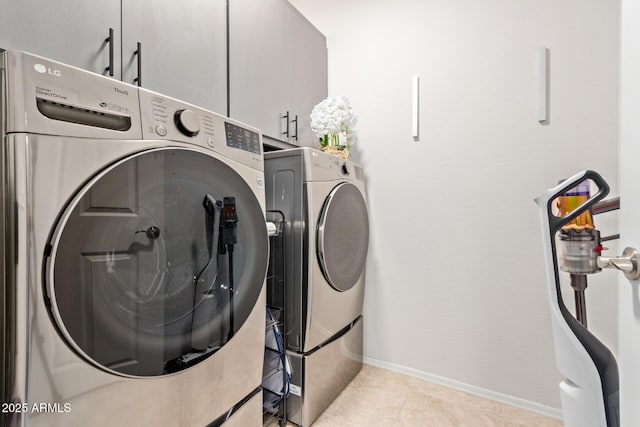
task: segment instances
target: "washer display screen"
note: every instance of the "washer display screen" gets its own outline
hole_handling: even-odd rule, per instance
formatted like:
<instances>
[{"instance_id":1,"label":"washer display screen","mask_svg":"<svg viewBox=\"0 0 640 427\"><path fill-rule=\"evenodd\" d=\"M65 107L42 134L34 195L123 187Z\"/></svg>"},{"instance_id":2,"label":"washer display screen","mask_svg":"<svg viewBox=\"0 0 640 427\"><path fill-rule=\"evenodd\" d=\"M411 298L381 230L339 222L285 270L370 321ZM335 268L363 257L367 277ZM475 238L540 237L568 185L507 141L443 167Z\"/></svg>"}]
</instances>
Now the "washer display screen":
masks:
<instances>
[{"instance_id":1,"label":"washer display screen","mask_svg":"<svg viewBox=\"0 0 640 427\"><path fill-rule=\"evenodd\" d=\"M258 154L261 154L260 139L259 134L248 129L226 122L225 123L225 129L227 146Z\"/></svg>"}]
</instances>

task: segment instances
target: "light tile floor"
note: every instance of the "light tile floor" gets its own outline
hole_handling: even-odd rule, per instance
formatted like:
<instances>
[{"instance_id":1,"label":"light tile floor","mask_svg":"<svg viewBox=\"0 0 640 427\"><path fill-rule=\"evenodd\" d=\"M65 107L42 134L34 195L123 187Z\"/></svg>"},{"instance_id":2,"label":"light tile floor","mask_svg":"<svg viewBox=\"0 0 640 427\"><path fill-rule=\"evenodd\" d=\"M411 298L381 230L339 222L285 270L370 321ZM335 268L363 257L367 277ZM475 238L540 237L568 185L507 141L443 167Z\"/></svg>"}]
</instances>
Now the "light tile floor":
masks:
<instances>
[{"instance_id":1,"label":"light tile floor","mask_svg":"<svg viewBox=\"0 0 640 427\"><path fill-rule=\"evenodd\" d=\"M561 421L497 402L376 367L365 365L360 372L349 385L314 423L312 427L391 427L413 426L426 427L562 427Z\"/></svg>"}]
</instances>

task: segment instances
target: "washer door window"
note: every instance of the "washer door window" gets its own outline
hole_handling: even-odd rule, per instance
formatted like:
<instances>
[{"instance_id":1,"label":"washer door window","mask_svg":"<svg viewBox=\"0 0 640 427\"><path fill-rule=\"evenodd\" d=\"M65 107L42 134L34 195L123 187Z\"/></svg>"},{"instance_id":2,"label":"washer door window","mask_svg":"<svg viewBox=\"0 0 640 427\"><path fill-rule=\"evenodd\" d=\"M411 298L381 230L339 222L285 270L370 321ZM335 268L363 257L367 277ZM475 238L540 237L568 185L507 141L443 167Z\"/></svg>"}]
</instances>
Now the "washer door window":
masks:
<instances>
[{"instance_id":1,"label":"washer door window","mask_svg":"<svg viewBox=\"0 0 640 427\"><path fill-rule=\"evenodd\" d=\"M321 269L326 279L332 287L339 291L346 291L352 288L357 282L364 270L368 248L369 238L369 224L366 203L360 191L355 185L348 183L341 183L331 191L324 204L318 224L317 243L317 251Z\"/></svg>"},{"instance_id":2,"label":"washer door window","mask_svg":"<svg viewBox=\"0 0 640 427\"><path fill-rule=\"evenodd\" d=\"M238 173L221 161L200 152L182 149L157 149L138 154L121 161L94 177L74 199L61 217L53 234L47 284L53 315L61 332L79 353L101 367L112 372L132 376L158 376L178 371L194 365L215 353L240 329L257 302L265 277L268 253L268 241L263 210L251 189Z\"/></svg>"}]
</instances>

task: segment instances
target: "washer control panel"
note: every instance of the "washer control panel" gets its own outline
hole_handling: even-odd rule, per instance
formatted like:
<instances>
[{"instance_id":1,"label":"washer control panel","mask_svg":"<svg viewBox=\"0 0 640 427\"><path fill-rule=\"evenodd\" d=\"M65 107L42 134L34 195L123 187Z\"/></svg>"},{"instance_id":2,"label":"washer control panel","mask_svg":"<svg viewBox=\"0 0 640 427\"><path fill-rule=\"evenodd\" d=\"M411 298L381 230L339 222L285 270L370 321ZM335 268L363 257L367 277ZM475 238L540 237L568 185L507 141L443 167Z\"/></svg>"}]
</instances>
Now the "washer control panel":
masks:
<instances>
[{"instance_id":1,"label":"washer control panel","mask_svg":"<svg viewBox=\"0 0 640 427\"><path fill-rule=\"evenodd\" d=\"M262 150L262 136L259 130L218 114L148 90L140 88L139 92L143 139L154 139L171 140L189 143L214 151L256 168L263 169Z\"/></svg>"},{"instance_id":2,"label":"washer control panel","mask_svg":"<svg viewBox=\"0 0 640 427\"><path fill-rule=\"evenodd\" d=\"M199 133L200 129L200 122L195 112L187 109L177 110L174 114L174 121L179 131L186 136L190 137L194 137Z\"/></svg>"},{"instance_id":3,"label":"washer control panel","mask_svg":"<svg viewBox=\"0 0 640 427\"><path fill-rule=\"evenodd\" d=\"M18 51L2 51L0 55L0 73L3 77L0 92L9 98L11 114L5 114L2 119L5 132L21 132L87 138L123 139L137 140L141 138L138 91L136 87L65 64L38 56Z\"/></svg>"},{"instance_id":4,"label":"washer control panel","mask_svg":"<svg viewBox=\"0 0 640 427\"><path fill-rule=\"evenodd\" d=\"M258 154L261 154L261 147L259 134L246 128L229 122L225 122L226 143L228 146Z\"/></svg>"}]
</instances>

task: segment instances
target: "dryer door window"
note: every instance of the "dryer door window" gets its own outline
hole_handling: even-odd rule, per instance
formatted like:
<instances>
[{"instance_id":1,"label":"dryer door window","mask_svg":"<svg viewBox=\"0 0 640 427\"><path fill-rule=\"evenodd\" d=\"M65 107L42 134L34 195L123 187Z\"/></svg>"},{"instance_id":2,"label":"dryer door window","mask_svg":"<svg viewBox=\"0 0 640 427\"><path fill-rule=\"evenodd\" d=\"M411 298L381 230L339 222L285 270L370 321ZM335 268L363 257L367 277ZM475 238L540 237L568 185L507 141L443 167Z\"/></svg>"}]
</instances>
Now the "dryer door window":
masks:
<instances>
[{"instance_id":1,"label":"dryer door window","mask_svg":"<svg viewBox=\"0 0 640 427\"><path fill-rule=\"evenodd\" d=\"M240 329L256 304L262 288L267 267L268 243L263 209L246 181L227 164L203 153L184 149L156 149L137 154L121 161L98 174L77 194L61 217L52 236L52 247L47 270L47 292L51 301L52 314L63 334L76 351L97 365L113 373L131 376L158 376L178 371L194 365L215 353Z\"/></svg>"},{"instance_id":2,"label":"dryer door window","mask_svg":"<svg viewBox=\"0 0 640 427\"><path fill-rule=\"evenodd\" d=\"M369 238L369 224L366 203L360 191L355 185L348 183L342 183L334 188L325 201L318 224L317 237L317 252L321 269L326 279L332 287L339 291L345 291L351 289L357 282L365 267Z\"/></svg>"}]
</instances>

